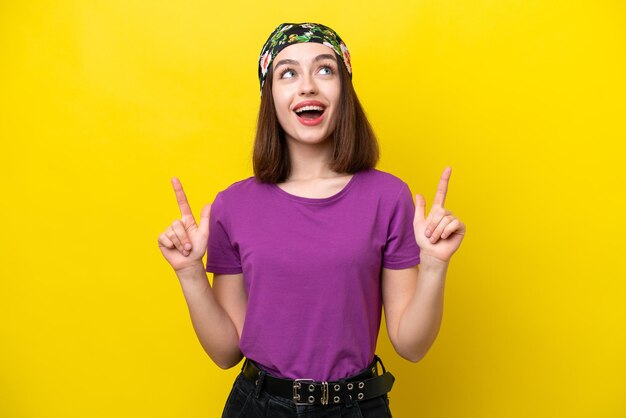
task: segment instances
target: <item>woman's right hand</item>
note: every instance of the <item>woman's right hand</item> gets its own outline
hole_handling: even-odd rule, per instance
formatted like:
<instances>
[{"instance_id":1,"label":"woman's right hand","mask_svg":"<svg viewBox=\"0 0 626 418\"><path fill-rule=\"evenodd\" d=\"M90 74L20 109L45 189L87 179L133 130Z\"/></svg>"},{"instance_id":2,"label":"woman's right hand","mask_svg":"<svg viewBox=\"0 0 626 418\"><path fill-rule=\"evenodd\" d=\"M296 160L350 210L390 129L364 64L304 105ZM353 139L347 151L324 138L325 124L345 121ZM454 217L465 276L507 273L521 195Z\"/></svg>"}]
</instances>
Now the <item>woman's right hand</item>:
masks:
<instances>
[{"instance_id":1,"label":"woman's right hand","mask_svg":"<svg viewBox=\"0 0 626 418\"><path fill-rule=\"evenodd\" d=\"M181 184L178 178L174 177L172 183L182 218L173 222L158 238L159 247L164 257L176 272L180 271L192 266L202 265L202 258L206 252L209 234L209 218L211 205L207 204L202 211L199 225L197 225L194 217Z\"/></svg>"}]
</instances>

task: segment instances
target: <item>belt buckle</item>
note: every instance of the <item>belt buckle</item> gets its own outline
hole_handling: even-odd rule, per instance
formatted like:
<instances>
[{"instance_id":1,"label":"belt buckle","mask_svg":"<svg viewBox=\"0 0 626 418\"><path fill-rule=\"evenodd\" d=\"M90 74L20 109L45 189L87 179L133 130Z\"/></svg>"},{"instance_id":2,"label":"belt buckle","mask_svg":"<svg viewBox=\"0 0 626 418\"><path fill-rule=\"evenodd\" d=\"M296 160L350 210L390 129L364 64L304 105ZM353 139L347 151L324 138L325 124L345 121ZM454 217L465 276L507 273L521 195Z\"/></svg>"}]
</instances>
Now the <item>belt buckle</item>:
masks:
<instances>
[{"instance_id":1,"label":"belt buckle","mask_svg":"<svg viewBox=\"0 0 626 418\"><path fill-rule=\"evenodd\" d=\"M293 395L292 399L295 405L310 405L314 403L314 399L313 402L303 402L302 403L300 394L298 392L299 389L301 389L303 383L307 383L311 385L315 385L315 380L311 379L295 379L293 382Z\"/></svg>"}]
</instances>

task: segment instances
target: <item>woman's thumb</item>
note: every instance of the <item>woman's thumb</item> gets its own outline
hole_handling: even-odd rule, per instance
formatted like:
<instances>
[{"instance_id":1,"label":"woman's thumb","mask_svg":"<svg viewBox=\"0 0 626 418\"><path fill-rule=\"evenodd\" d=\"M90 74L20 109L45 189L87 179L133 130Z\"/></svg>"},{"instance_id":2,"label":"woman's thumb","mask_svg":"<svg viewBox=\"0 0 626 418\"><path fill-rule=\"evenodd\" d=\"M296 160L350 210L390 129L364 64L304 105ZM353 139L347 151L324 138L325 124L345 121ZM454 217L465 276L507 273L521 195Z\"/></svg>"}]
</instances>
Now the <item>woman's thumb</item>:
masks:
<instances>
[{"instance_id":1,"label":"woman's thumb","mask_svg":"<svg viewBox=\"0 0 626 418\"><path fill-rule=\"evenodd\" d=\"M416 223L420 222L424 220L425 212L425 201L424 197L420 194L416 194L415 199L415 211L414 222Z\"/></svg>"},{"instance_id":2,"label":"woman's thumb","mask_svg":"<svg viewBox=\"0 0 626 418\"><path fill-rule=\"evenodd\" d=\"M206 204L203 208L201 213L199 226L199 230L203 235L207 235L208 237L209 231L209 222L210 216L211 204Z\"/></svg>"}]
</instances>

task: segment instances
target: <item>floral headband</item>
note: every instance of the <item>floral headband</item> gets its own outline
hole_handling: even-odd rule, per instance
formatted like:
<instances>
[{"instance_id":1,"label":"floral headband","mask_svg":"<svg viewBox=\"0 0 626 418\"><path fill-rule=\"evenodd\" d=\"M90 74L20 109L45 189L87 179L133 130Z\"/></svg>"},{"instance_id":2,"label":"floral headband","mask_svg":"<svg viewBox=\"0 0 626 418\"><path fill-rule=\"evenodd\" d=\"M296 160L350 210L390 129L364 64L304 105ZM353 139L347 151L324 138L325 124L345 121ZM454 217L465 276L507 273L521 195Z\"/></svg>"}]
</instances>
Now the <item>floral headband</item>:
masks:
<instances>
[{"instance_id":1,"label":"floral headband","mask_svg":"<svg viewBox=\"0 0 626 418\"><path fill-rule=\"evenodd\" d=\"M330 28L320 24L314 23L282 23L272 32L262 49L259 62L258 75L261 89L263 87L266 75L273 60L281 50L295 43L314 42L322 44L332 48L337 55L342 59L351 78L352 76L352 71L349 52L346 46L337 33Z\"/></svg>"}]
</instances>

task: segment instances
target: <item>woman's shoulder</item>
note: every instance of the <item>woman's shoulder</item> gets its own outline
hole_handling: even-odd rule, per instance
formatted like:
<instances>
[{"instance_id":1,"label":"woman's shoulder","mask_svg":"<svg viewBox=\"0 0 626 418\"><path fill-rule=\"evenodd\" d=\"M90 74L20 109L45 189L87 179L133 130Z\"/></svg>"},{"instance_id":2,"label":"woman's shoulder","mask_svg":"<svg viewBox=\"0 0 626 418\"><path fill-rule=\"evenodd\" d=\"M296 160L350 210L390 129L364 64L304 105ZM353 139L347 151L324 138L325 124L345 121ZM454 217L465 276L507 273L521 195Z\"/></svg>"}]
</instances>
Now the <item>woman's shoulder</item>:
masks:
<instances>
[{"instance_id":1,"label":"woman's shoulder","mask_svg":"<svg viewBox=\"0 0 626 418\"><path fill-rule=\"evenodd\" d=\"M388 191L392 193L395 191L396 193L400 190L409 186L402 179L391 173L374 168L360 172L360 177L364 180L363 183L366 187L373 187Z\"/></svg>"},{"instance_id":2,"label":"woman's shoulder","mask_svg":"<svg viewBox=\"0 0 626 418\"><path fill-rule=\"evenodd\" d=\"M256 186L258 183L255 177L253 176L237 181L233 183L221 192L222 193L226 192L230 193L234 193L241 192Z\"/></svg>"},{"instance_id":3,"label":"woman's shoulder","mask_svg":"<svg viewBox=\"0 0 626 418\"><path fill-rule=\"evenodd\" d=\"M216 199L232 200L234 199L239 201L249 196L266 192L268 189L267 184L261 183L253 176L232 183L230 186L229 186L218 193Z\"/></svg>"}]
</instances>

